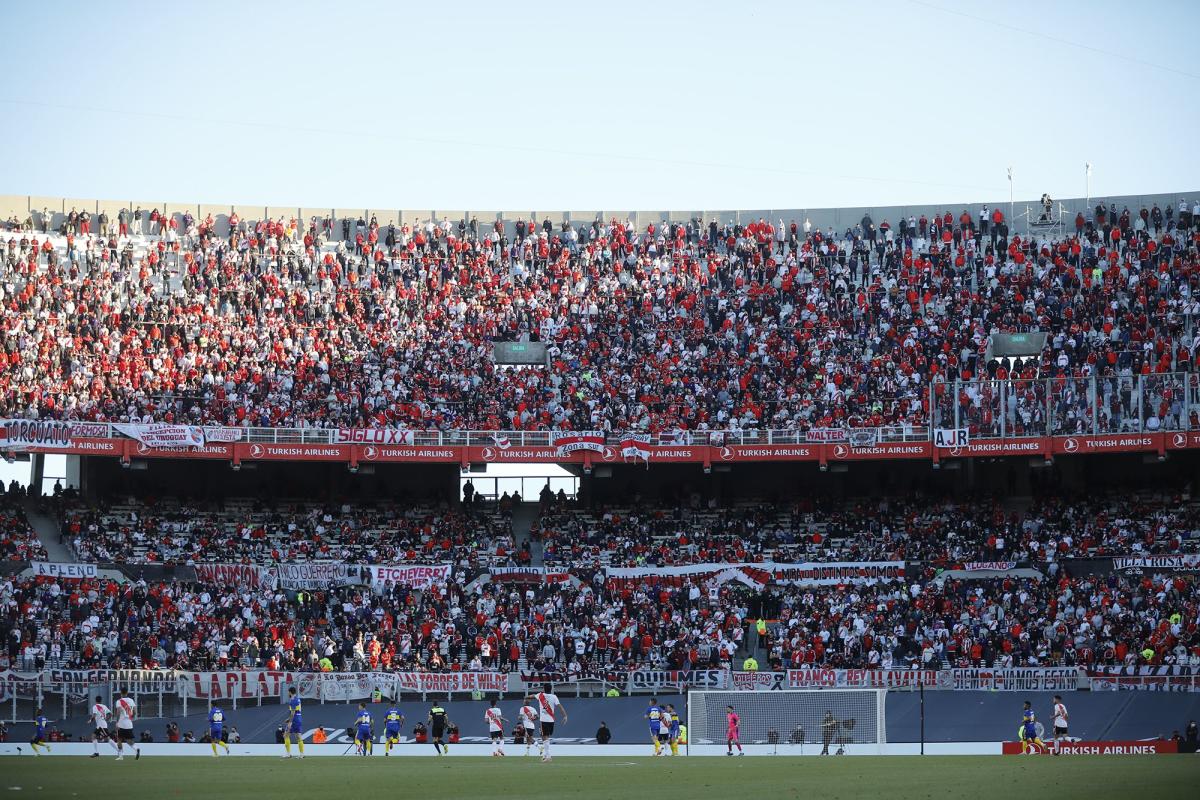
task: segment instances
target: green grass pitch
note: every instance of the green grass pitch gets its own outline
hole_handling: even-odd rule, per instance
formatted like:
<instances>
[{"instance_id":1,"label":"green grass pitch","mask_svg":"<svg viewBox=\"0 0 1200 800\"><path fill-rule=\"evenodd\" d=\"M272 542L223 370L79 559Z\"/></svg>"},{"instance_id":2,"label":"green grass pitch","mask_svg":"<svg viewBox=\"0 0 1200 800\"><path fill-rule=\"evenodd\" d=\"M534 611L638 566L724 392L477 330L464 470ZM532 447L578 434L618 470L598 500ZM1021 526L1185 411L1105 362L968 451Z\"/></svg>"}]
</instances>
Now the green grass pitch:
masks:
<instances>
[{"instance_id":1,"label":"green grass pitch","mask_svg":"<svg viewBox=\"0 0 1200 800\"><path fill-rule=\"evenodd\" d=\"M1056 800L1115 798L1163 798L1192 796L1200 781L1200 756L967 757L683 758L561 757L546 765L534 757L512 756L502 759L451 756L445 757L275 759L259 757L148 757L135 762L81 757L0 758L0 792L9 796L125 800L187 798L234 800L238 798L467 798L477 800L525 798L605 800L648 798L755 800L851 800L855 798L1007 800L1044 797Z\"/></svg>"}]
</instances>

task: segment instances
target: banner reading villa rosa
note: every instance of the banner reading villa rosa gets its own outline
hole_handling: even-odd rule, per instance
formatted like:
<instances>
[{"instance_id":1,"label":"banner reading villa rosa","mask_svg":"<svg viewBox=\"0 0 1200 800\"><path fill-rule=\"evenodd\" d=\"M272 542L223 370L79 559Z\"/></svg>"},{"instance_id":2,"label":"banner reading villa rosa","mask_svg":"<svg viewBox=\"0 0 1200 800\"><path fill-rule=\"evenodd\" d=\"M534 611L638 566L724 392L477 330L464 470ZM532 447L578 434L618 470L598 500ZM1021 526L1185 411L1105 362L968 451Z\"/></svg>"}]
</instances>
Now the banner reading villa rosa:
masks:
<instances>
[{"instance_id":1,"label":"banner reading villa rosa","mask_svg":"<svg viewBox=\"0 0 1200 800\"><path fill-rule=\"evenodd\" d=\"M448 564L427 565L411 564L401 564L397 565L371 565L367 567L370 583L377 591L388 584L403 585L419 589L425 589L435 585L444 585L451 577L452 565Z\"/></svg>"},{"instance_id":2,"label":"banner reading villa rosa","mask_svg":"<svg viewBox=\"0 0 1200 800\"><path fill-rule=\"evenodd\" d=\"M330 586L347 586L365 582L360 576L360 568L356 565L350 565L340 562L299 562L295 563L279 564L275 567L279 588L293 591L326 588Z\"/></svg>"},{"instance_id":3,"label":"banner reading villa rosa","mask_svg":"<svg viewBox=\"0 0 1200 800\"><path fill-rule=\"evenodd\" d=\"M1187 572L1200 571L1200 553L1132 557L1118 557L1113 559L1113 568L1118 570L1135 569L1150 571L1176 572L1181 571Z\"/></svg>"},{"instance_id":4,"label":"banner reading villa rosa","mask_svg":"<svg viewBox=\"0 0 1200 800\"><path fill-rule=\"evenodd\" d=\"M37 577L51 577L63 579L73 579L96 578L98 566L94 564L33 561L30 566Z\"/></svg>"},{"instance_id":5,"label":"banner reading villa rosa","mask_svg":"<svg viewBox=\"0 0 1200 800\"><path fill-rule=\"evenodd\" d=\"M601 431L583 431L581 432L558 432L552 434L551 443L555 448L559 457L566 456L581 451L604 452L605 434Z\"/></svg>"},{"instance_id":6,"label":"banner reading villa rosa","mask_svg":"<svg viewBox=\"0 0 1200 800\"><path fill-rule=\"evenodd\" d=\"M140 424L126 423L115 423L114 429L148 447L161 448L203 447L205 443L205 435L203 427L163 423Z\"/></svg>"},{"instance_id":7,"label":"banner reading villa rosa","mask_svg":"<svg viewBox=\"0 0 1200 800\"><path fill-rule=\"evenodd\" d=\"M274 586L274 578L271 568L252 564L222 563L199 563L194 565L197 582L229 586L245 585L255 588Z\"/></svg>"}]
</instances>

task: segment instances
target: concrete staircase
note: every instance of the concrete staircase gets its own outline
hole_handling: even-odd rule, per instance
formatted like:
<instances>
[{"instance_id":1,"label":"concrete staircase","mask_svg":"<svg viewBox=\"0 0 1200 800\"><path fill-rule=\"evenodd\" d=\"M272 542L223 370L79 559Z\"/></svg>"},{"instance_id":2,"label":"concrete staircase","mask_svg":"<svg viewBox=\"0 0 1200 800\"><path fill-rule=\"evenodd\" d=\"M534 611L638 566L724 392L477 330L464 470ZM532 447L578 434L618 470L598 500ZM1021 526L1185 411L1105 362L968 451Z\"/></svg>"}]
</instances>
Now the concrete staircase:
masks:
<instances>
[{"instance_id":1,"label":"concrete staircase","mask_svg":"<svg viewBox=\"0 0 1200 800\"><path fill-rule=\"evenodd\" d=\"M36 499L25 499L24 508L29 522L47 551L49 560L53 562L60 562L73 563L77 560L68 545L63 541L60 527L56 519L50 514L39 510L40 501Z\"/></svg>"}]
</instances>

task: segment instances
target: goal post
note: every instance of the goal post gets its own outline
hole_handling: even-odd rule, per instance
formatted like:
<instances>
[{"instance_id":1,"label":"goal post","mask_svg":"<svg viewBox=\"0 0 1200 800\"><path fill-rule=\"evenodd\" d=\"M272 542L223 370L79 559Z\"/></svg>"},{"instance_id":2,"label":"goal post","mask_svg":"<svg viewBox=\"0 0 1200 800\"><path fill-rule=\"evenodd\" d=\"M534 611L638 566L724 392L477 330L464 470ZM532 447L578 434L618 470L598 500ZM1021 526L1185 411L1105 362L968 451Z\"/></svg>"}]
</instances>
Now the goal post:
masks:
<instances>
[{"instance_id":1,"label":"goal post","mask_svg":"<svg viewBox=\"0 0 1200 800\"><path fill-rule=\"evenodd\" d=\"M886 689L809 689L753 692L741 691L689 691L687 706L688 735L687 744L689 754L704 754L717 748L725 750L727 729L726 706L732 706L738 715L741 743L756 752L816 754L827 748L831 754L865 749L854 745L881 745L886 743Z\"/></svg>"}]
</instances>

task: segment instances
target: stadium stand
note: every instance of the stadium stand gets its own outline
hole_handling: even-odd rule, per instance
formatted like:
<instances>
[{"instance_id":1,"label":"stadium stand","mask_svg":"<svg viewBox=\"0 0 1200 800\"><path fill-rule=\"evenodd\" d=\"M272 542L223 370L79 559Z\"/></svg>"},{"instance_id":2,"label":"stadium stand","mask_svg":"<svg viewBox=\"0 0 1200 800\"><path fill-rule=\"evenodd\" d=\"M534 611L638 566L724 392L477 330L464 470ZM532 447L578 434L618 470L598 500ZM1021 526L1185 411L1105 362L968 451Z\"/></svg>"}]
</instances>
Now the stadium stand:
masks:
<instances>
[{"instance_id":1,"label":"stadium stand","mask_svg":"<svg viewBox=\"0 0 1200 800\"><path fill-rule=\"evenodd\" d=\"M213 220L176 215L132 223L105 223L106 235L68 214L58 231L11 230L3 259L5 317L0 416L105 420L157 420L270 427L390 426L416 429L725 431L926 425L932 412L949 415L957 404L980 434L1005 425L1009 436L1047 432L1046 403L1056 405L1056 434L1094 425L1104 432L1183 426L1181 396L1198 388L1191 376L1196 344L1185 320L1196 311L1191 285L1197 270L1197 236L1190 213L1098 206L1072 230L1043 237L1013 233L999 210L984 218L969 212L875 224L868 216L847 230L807 230L795 223L702 224L697 220L635 227L629 220L491 227L444 219L386 227L360 220L338 239L329 219L235 219L230 235L216 235ZM547 343L551 371L501 370L491 361L490 341L524 337ZM985 358L989 334L1046 331L1049 345L1040 356L1008 362ZM1137 403L1131 380L1170 373L1152 384L1153 402ZM943 388L956 380L972 381L958 395ZM1080 383L1094 376L1101 384L1093 394Z\"/></svg>"}]
</instances>

